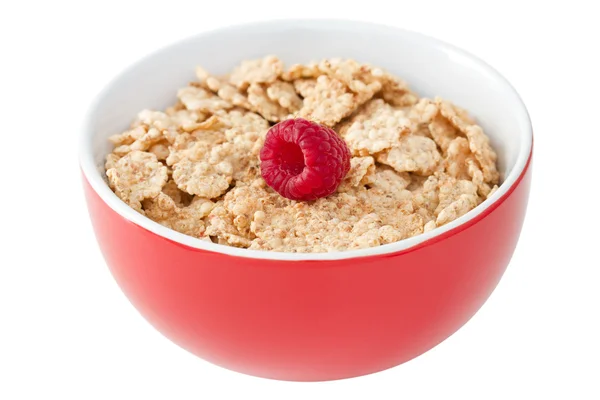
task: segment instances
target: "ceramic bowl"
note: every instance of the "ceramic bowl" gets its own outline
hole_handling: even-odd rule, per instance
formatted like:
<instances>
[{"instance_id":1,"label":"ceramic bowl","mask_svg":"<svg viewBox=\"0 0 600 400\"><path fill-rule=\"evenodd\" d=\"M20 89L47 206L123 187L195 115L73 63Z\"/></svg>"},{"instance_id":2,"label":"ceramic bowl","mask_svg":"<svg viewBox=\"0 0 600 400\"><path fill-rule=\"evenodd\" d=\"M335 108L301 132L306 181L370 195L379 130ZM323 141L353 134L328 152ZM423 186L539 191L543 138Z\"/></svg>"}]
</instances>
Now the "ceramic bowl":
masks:
<instances>
[{"instance_id":1,"label":"ceramic bowl","mask_svg":"<svg viewBox=\"0 0 600 400\"><path fill-rule=\"evenodd\" d=\"M449 44L402 29L352 21L320 20L291 20L263 22L231 27L200 34L156 51L124 71L108 84L92 105L82 131L81 164L88 207L99 246L116 281L139 312L167 338L205 360L239 372L267 378L303 381L331 380L367 374L393 367L424 353L454 333L474 315L495 288L507 266L518 240L526 210L531 178L532 130L527 110L513 87L496 71L477 58ZM194 68L200 64L215 74L228 72L242 60L268 54L279 55L287 65L330 57L346 57L380 66L404 78L420 96L441 96L470 111L490 138L499 155L498 164L504 180L498 191L471 212L440 228L399 242L368 249L318 254L300 254L254 251L209 243L165 228L128 207L108 187L103 172L104 157L111 149L107 136L123 131L143 108L161 109L174 103L176 90L194 79Z\"/></svg>"}]
</instances>

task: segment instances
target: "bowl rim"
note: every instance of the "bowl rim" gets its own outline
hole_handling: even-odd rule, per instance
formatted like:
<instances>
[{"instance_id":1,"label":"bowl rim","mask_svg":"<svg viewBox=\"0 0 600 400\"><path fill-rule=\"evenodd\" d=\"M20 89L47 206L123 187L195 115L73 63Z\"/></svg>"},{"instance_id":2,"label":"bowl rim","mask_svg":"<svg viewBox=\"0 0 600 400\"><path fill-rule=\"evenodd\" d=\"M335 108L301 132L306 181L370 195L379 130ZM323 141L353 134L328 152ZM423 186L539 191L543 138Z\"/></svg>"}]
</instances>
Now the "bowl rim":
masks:
<instances>
[{"instance_id":1,"label":"bowl rim","mask_svg":"<svg viewBox=\"0 0 600 400\"><path fill-rule=\"evenodd\" d=\"M533 139L533 131L528 111L519 94L506 78L491 66L476 56L449 43L421 33L385 24L343 19L274 19L233 25L205 31L171 43L157 49L134 62L114 76L93 99L85 115L80 133L79 160L82 174L94 191L106 205L122 217L144 229L164 238L193 249L244 258L285 261L338 260L397 254L437 241L460 232L484 217L503 202L514 190L522 178L528 166L532 151ZM468 59L476 68L480 69L502 85L515 100L514 111L519 120L521 141L519 152L514 166L497 191L468 213L445 225L428 232L392 243L370 248L322 253L293 253L245 249L208 242L167 228L134 210L119 198L108 186L94 161L92 141L94 129L92 122L94 114L111 87L118 83L120 77L170 48L208 36L233 31L262 30L266 28L285 30L291 27L335 30L339 28L350 28L364 31L383 30L392 33L406 35L429 45L441 47L446 51Z\"/></svg>"}]
</instances>

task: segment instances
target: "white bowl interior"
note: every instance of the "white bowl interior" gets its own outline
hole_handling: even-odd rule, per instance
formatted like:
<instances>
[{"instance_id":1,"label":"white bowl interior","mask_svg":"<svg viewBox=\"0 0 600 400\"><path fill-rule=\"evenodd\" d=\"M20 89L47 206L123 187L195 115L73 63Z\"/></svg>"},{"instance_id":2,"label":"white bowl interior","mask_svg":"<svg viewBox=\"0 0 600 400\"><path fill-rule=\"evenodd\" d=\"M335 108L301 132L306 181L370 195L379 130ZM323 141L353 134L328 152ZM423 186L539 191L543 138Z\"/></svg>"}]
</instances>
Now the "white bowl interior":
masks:
<instances>
[{"instance_id":1,"label":"white bowl interior","mask_svg":"<svg viewBox=\"0 0 600 400\"><path fill-rule=\"evenodd\" d=\"M273 21L232 27L201 34L155 52L132 66L112 81L98 97L88 113L82 135L81 162L84 173L98 194L118 213L146 228L168 238L194 247L246 257L295 260L306 259L335 259L394 252L414 245L448 230L472 218L504 194L516 180L525 166L530 152L532 139L531 124L525 107L513 87L492 68L473 56L455 47L420 34L390 27L349 21L303 20ZM382 67L406 80L412 89L422 96L432 97L438 95L468 110L486 132L498 154L498 164L504 182L495 194L481 205L456 221L427 233L395 243L370 249L318 254L299 254L253 251L212 244L171 231L135 212L117 198L104 182L103 163L112 146L106 138L126 129L138 112L145 108L162 110L176 101L176 90L195 79L194 70L198 64L214 74L227 73L242 60L261 57L267 54L276 54L288 65L333 57L351 58Z\"/></svg>"}]
</instances>

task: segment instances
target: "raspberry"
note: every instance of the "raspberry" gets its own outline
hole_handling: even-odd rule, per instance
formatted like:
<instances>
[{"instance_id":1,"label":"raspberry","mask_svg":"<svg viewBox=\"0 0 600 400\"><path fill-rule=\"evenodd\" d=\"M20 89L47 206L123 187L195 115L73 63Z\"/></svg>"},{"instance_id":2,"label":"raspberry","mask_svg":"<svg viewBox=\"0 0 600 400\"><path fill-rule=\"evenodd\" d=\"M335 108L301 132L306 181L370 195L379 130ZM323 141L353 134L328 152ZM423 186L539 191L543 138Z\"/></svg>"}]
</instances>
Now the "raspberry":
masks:
<instances>
[{"instance_id":1,"label":"raspberry","mask_svg":"<svg viewBox=\"0 0 600 400\"><path fill-rule=\"evenodd\" d=\"M345 143L332 129L301 118L284 120L272 127L267 133L264 145L260 152L261 166L261 173L267 184L285 198L295 200L313 200L333 194L350 169L350 151Z\"/></svg>"}]
</instances>

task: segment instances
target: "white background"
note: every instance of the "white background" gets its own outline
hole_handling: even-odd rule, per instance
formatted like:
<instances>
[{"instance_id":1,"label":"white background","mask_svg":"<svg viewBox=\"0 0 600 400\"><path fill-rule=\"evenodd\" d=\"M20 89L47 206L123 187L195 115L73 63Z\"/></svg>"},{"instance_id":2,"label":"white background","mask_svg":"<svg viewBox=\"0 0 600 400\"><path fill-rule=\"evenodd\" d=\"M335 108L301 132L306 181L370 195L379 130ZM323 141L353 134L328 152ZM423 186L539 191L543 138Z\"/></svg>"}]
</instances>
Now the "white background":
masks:
<instances>
[{"instance_id":1,"label":"white background","mask_svg":"<svg viewBox=\"0 0 600 400\"><path fill-rule=\"evenodd\" d=\"M399 399L526 399L543 398L600 399L600 311L599 210L600 63L598 59L600 27L590 1L547 2L475 1L375 1L334 3L323 0L298 2L224 1L73 1L3 2L0 6L0 177L0 207L0 399L259 399ZM463 328L439 346L411 362L384 372L350 380L320 383L290 383L253 378L216 367L193 356L169 342L140 317L114 283L97 248L87 216L80 183L76 149L79 122L92 97L122 68L156 48L201 31L234 23L285 17L339 17L381 22L423 32L465 48L492 64L514 84L530 110L535 136L534 178L528 214L517 251L500 285L477 315Z\"/></svg>"}]
</instances>

